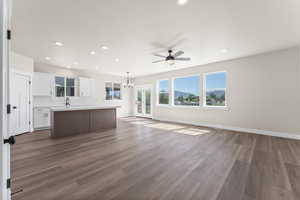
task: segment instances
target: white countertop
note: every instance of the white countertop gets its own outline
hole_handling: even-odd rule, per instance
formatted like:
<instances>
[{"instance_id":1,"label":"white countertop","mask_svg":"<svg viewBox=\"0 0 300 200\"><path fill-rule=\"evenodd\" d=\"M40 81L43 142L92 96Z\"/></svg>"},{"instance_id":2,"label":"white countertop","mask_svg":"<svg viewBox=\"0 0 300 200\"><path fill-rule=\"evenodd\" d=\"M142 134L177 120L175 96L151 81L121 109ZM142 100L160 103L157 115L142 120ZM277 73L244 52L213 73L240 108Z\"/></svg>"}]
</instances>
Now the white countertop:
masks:
<instances>
[{"instance_id":1,"label":"white countertop","mask_svg":"<svg viewBox=\"0 0 300 200\"><path fill-rule=\"evenodd\" d=\"M69 107L51 107L51 111L55 112L60 111L70 111L85 110L89 110L106 109L118 108L121 106L71 106Z\"/></svg>"}]
</instances>

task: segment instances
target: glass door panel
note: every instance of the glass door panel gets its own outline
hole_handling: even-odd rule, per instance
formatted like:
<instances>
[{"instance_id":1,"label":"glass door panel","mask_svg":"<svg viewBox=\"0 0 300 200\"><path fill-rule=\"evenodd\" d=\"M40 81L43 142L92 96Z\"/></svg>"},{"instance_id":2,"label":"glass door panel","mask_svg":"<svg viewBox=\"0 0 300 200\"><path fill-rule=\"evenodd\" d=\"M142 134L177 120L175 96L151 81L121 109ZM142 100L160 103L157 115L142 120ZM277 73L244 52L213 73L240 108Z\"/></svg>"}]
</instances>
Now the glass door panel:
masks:
<instances>
[{"instance_id":1,"label":"glass door panel","mask_svg":"<svg viewBox=\"0 0 300 200\"><path fill-rule=\"evenodd\" d=\"M142 114L143 112L143 108L142 104L143 100L142 101L143 97L143 90L142 89L138 89L137 94L137 113Z\"/></svg>"},{"instance_id":2,"label":"glass door panel","mask_svg":"<svg viewBox=\"0 0 300 200\"><path fill-rule=\"evenodd\" d=\"M145 92L145 112L147 115L151 115L151 89L146 89Z\"/></svg>"},{"instance_id":3,"label":"glass door panel","mask_svg":"<svg viewBox=\"0 0 300 200\"><path fill-rule=\"evenodd\" d=\"M140 87L136 88L136 115L142 117L151 117L152 111L152 104L151 106L152 100L152 96L151 92L152 92L151 86L146 86L148 87Z\"/></svg>"}]
</instances>

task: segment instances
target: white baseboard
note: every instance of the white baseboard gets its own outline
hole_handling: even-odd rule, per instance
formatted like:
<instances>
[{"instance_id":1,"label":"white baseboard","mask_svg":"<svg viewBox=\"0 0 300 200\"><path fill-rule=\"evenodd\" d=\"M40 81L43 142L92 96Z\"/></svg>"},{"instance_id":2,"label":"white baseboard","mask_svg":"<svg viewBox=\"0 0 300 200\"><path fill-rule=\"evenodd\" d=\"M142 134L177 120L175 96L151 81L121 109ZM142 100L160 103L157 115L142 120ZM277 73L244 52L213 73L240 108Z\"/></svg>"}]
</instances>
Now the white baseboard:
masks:
<instances>
[{"instance_id":1,"label":"white baseboard","mask_svg":"<svg viewBox=\"0 0 300 200\"><path fill-rule=\"evenodd\" d=\"M208 127L212 128L221 129L235 131L239 132L252 133L256 134L263 135L278 137L291 139L295 139L300 140L300 134L278 132L263 130L256 129L244 128L228 126L211 124L207 123L195 122L191 122L183 121L158 118L152 118L155 120L168 122L185 124L190 125Z\"/></svg>"}]
</instances>

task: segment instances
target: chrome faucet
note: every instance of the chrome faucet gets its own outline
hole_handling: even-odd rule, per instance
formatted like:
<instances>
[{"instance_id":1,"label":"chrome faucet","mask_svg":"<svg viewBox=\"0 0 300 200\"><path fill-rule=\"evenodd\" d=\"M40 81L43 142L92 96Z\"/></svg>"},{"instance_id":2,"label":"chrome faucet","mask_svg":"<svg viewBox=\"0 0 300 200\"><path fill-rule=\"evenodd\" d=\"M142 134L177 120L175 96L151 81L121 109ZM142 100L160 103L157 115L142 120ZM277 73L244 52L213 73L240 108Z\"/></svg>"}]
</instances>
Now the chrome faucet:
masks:
<instances>
[{"instance_id":1,"label":"chrome faucet","mask_svg":"<svg viewBox=\"0 0 300 200\"><path fill-rule=\"evenodd\" d=\"M66 97L65 102L66 107L70 107L70 98L68 97Z\"/></svg>"}]
</instances>

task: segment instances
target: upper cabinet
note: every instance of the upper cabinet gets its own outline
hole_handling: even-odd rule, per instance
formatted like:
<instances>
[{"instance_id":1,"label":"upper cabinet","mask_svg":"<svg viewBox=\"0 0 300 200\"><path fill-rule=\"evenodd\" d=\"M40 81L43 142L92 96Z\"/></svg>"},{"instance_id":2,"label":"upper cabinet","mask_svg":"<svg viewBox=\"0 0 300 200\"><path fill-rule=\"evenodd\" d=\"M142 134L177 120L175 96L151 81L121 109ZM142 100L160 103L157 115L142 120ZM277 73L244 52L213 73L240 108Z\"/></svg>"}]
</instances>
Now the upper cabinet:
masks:
<instances>
[{"instance_id":1,"label":"upper cabinet","mask_svg":"<svg viewBox=\"0 0 300 200\"><path fill-rule=\"evenodd\" d=\"M53 94L54 75L47 73L35 72L33 75L33 79L32 88L33 96L52 96Z\"/></svg>"},{"instance_id":2,"label":"upper cabinet","mask_svg":"<svg viewBox=\"0 0 300 200\"><path fill-rule=\"evenodd\" d=\"M89 97L94 96L94 93L95 83L94 79L92 79L80 77L79 79L80 91L80 96L83 97Z\"/></svg>"}]
</instances>

